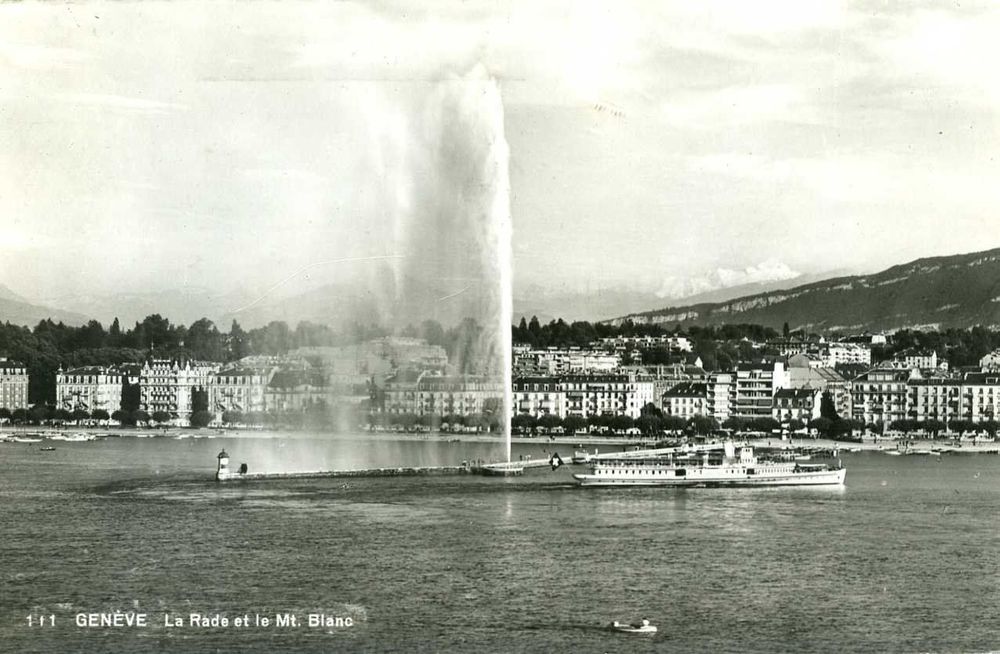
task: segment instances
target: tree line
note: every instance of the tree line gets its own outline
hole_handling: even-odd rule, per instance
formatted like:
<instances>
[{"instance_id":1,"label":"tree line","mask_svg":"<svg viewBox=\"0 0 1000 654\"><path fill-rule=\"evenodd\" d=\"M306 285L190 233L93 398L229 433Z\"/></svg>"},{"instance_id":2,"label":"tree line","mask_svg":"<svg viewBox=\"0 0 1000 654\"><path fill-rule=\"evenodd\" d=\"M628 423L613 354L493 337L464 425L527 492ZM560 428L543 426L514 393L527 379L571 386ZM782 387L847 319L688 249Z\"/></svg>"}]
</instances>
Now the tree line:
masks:
<instances>
[{"instance_id":1,"label":"tree line","mask_svg":"<svg viewBox=\"0 0 1000 654\"><path fill-rule=\"evenodd\" d=\"M56 399L56 374L59 368L69 369L84 366L119 366L125 364L139 364L150 358L209 361L227 363L252 355L281 355L300 347L352 345L389 335L423 338L430 344L444 347L450 361L457 361L459 372L481 372L481 363L494 355L483 328L474 319L466 319L449 329L430 319L395 331L376 325L353 324L338 332L325 325L302 321L294 329L283 321L274 321L263 327L246 330L234 319L228 332L222 331L209 319L203 318L188 326L177 324L158 314L153 314L123 330L117 317L107 329L96 319L78 327L45 319L32 328L8 323L0 324L0 356L25 364L29 374L29 403L53 404Z\"/></svg>"},{"instance_id":2,"label":"tree line","mask_svg":"<svg viewBox=\"0 0 1000 654\"><path fill-rule=\"evenodd\" d=\"M770 352L752 347L753 343L759 344L778 338L779 332L771 328L755 324L729 324L717 326L668 326L657 324L637 324L628 319L619 325L581 321L567 323L560 318L543 325L534 315L529 321L522 317L517 325L512 326L513 341L541 349L549 347L588 347L603 338L636 337L683 336L691 341L694 354L701 358L705 369L709 371L732 369L738 361L749 360L764 354L777 354L777 350ZM977 326L965 329L950 328L943 331L903 329L893 332L889 344L872 346L873 361L883 361L907 351L933 351L953 367L976 366L982 357L1000 347L1000 331ZM677 359L664 349L654 347L642 350L644 363L667 363ZM782 331L783 336L807 340L818 340L821 334L787 330L787 326ZM828 339L840 338L841 334L825 334Z\"/></svg>"}]
</instances>

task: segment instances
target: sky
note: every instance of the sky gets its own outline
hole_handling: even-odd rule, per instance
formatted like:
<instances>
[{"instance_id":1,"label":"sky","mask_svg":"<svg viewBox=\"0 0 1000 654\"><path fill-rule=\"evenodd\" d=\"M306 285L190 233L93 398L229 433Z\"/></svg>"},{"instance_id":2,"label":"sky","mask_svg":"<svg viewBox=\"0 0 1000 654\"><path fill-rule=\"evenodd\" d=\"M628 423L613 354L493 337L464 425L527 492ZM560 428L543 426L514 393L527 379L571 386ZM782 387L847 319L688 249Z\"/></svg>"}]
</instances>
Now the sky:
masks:
<instances>
[{"instance_id":1,"label":"sky","mask_svg":"<svg viewBox=\"0 0 1000 654\"><path fill-rule=\"evenodd\" d=\"M835 271L871 272L916 258L1000 247L998 131L1000 7L990 2L615 2L321 3L19 3L0 6L0 283L29 298L193 287L293 294L318 284L361 277L388 261L444 255L477 246L434 213L462 207L471 187L506 192L507 181L495 185L436 170L453 156L493 156L507 139L514 286L584 291L621 287L673 298L722 287ZM440 136L456 129L470 131L463 146ZM498 93L501 105L474 99ZM503 197L486 203L503 213ZM468 271L443 267L455 278Z\"/></svg>"}]
</instances>

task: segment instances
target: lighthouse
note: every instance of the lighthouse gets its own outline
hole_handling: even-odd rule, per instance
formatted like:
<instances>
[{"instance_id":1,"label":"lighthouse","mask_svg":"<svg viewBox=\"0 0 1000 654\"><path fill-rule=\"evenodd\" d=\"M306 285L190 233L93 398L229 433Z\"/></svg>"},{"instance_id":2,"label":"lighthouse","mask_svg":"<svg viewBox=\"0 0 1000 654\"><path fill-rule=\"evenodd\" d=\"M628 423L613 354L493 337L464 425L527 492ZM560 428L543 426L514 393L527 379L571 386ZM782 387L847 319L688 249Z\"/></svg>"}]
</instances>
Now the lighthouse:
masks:
<instances>
[{"instance_id":1,"label":"lighthouse","mask_svg":"<svg viewBox=\"0 0 1000 654\"><path fill-rule=\"evenodd\" d=\"M228 479L231 475L229 468L229 456L224 449L217 455L218 463L216 477L217 481Z\"/></svg>"}]
</instances>

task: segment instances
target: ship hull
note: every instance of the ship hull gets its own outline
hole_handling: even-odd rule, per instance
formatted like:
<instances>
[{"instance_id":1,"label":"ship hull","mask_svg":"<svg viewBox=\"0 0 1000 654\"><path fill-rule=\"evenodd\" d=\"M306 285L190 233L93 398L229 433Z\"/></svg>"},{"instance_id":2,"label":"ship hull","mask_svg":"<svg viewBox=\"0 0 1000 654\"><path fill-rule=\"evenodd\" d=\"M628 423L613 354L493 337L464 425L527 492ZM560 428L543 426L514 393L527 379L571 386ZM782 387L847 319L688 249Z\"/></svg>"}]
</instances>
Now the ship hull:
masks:
<instances>
[{"instance_id":1,"label":"ship hull","mask_svg":"<svg viewBox=\"0 0 1000 654\"><path fill-rule=\"evenodd\" d=\"M622 475L588 474L574 474L574 479L582 486L646 486L669 487L748 487L771 486L830 486L843 485L846 477L846 468L828 470L769 474L711 474L716 471L708 471L704 474L698 474L698 470L692 470L689 475L682 477L660 475L655 473Z\"/></svg>"}]
</instances>

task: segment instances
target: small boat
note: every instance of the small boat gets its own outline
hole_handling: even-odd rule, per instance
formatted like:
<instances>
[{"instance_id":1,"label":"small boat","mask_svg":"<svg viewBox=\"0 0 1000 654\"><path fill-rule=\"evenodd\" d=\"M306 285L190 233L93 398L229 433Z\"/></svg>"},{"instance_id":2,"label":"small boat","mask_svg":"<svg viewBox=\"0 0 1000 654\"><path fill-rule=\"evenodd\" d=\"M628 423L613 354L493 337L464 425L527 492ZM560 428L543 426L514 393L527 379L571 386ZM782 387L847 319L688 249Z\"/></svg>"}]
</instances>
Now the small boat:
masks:
<instances>
[{"instance_id":1,"label":"small boat","mask_svg":"<svg viewBox=\"0 0 1000 654\"><path fill-rule=\"evenodd\" d=\"M657 627L651 624L648 619L644 619L640 622L636 623L622 623L616 620L610 624L610 630L626 633L651 634L657 632Z\"/></svg>"},{"instance_id":2,"label":"small boat","mask_svg":"<svg viewBox=\"0 0 1000 654\"><path fill-rule=\"evenodd\" d=\"M41 447L40 450L46 452L51 451L55 451L56 449L55 447L51 446L47 446L45 447Z\"/></svg>"},{"instance_id":3,"label":"small boat","mask_svg":"<svg viewBox=\"0 0 1000 654\"><path fill-rule=\"evenodd\" d=\"M13 437L11 440L18 443L35 443L42 442L42 438L20 437Z\"/></svg>"}]
</instances>

